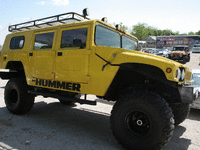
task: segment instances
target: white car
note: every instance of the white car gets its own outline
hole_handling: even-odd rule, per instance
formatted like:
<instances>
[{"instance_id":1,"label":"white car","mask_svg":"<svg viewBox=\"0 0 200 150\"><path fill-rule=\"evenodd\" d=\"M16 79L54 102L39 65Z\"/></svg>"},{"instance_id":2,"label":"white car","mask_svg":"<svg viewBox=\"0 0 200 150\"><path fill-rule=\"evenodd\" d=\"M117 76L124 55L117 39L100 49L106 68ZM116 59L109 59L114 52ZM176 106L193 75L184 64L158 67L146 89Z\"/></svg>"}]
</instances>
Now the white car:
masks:
<instances>
[{"instance_id":1,"label":"white car","mask_svg":"<svg viewBox=\"0 0 200 150\"><path fill-rule=\"evenodd\" d=\"M192 48L192 50L191 48L192 53L199 53L200 51L200 44L195 44Z\"/></svg>"},{"instance_id":2,"label":"white car","mask_svg":"<svg viewBox=\"0 0 200 150\"><path fill-rule=\"evenodd\" d=\"M193 69L192 71L193 75L193 79L194 83L193 81L192 86L196 87L194 88L194 92L196 92L196 94L200 94L200 69ZM198 98L190 105L192 107L190 108L200 109L200 97Z\"/></svg>"}]
</instances>

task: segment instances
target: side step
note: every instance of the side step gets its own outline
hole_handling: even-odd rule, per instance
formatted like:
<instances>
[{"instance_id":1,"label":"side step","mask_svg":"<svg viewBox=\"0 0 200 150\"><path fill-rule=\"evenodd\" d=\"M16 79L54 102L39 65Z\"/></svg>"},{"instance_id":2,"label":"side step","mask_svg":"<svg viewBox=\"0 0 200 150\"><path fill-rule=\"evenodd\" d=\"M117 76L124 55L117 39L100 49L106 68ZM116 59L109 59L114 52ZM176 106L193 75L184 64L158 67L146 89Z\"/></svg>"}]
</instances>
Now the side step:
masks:
<instances>
[{"instance_id":1,"label":"side step","mask_svg":"<svg viewBox=\"0 0 200 150\"><path fill-rule=\"evenodd\" d=\"M77 102L81 104L83 104L96 105L96 101L88 100L86 100L86 96L85 94L85 99L84 100L82 99L73 98L67 97L61 95L49 93L37 92L32 90L28 90L28 93L36 95L42 95L44 97L50 97L64 100L68 101L72 101Z\"/></svg>"}]
</instances>

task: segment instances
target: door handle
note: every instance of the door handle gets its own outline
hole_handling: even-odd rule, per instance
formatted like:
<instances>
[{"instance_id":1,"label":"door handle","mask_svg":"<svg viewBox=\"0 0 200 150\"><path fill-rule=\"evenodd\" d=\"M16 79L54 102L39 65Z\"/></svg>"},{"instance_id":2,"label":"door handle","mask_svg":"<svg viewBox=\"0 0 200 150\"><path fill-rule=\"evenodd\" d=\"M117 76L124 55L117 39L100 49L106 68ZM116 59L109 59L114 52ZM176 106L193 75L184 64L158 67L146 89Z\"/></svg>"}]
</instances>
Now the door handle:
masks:
<instances>
[{"instance_id":1,"label":"door handle","mask_svg":"<svg viewBox=\"0 0 200 150\"><path fill-rule=\"evenodd\" d=\"M29 53L29 56L33 56L33 53Z\"/></svg>"},{"instance_id":2,"label":"door handle","mask_svg":"<svg viewBox=\"0 0 200 150\"><path fill-rule=\"evenodd\" d=\"M58 52L57 55L58 56L62 56L62 52Z\"/></svg>"}]
</instances>

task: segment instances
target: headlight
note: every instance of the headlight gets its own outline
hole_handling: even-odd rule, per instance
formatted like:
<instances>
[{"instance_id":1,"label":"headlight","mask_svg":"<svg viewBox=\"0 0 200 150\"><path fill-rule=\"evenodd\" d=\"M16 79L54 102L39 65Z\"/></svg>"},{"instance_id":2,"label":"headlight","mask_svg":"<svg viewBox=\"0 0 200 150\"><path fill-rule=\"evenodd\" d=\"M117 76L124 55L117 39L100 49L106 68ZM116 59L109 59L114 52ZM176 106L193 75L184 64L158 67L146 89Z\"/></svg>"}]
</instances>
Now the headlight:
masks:
<instances>
[{"instance_id":1,"label":"headlight","mask_svg":"<svg viewBox=\"0 0 200 150\"><path fill-rule=\"evenodd\" d=\"M181 76L181 71L182 70L178 69L176 71L176 78L179 80Z\"/></svg>"},{"instance_id":2,"label":"headlight","mask_svg":"<svg viewBox=\"0 0 200 150\"><path fill-rule=\"evenodd\" d=\"M185 75L185 69L182 69L181 75L181 79L183 82Z\"/></svg>"},{"instance_id":3,"label":"headlight","mask_svg":"<svg viewBox=\"0 0 200 150\"><path fill-rule=\"evenodd\" d=\"M179 81L183 81L185 77L185 68L181 67L180 68L176 70L176 77Z\"/></svg>"}]
</instances>

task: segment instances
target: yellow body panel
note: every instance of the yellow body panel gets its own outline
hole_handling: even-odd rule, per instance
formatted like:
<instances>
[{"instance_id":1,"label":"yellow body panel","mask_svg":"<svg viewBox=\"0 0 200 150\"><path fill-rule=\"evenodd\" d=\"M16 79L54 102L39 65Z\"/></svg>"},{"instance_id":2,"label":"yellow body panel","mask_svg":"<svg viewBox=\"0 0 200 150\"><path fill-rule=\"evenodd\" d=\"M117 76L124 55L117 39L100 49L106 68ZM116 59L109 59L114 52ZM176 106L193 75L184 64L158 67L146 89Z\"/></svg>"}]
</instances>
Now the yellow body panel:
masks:
<instances>
[{"instance_id":1,"label":"yellow body panel","mask_svg":"<svg viewBox=\"0 0 200 150\"><path fill-rule=\"evenodd\" d=\"M158 67L163 71L168 80L178 82L176 75L176 70L180 67L186 67L186 78L184 82L190 82L191 70L185 66L165 58L135 51L118 48L102 46L97 46L94 39L95 31L95 26L99 24L119 33L121 35L126 33L117 30L112 26L97 20L93 20L91 21L86 21L38 29L9 34L6 38L1 55L0 68L5 69L9 61L20 61L23 65L28 85L73 92L98 95L99 96L104 96L117 73L120 67L119 65L123 63L135 63L146 64ZM86 48L80 49L75 48L67 49L60 48L62 33L63 30L79 29L80 28L88 28ZM41 50L34 49L34 42L36 34L45 33L49 32L54 32L54 37L52 49L39 49ZM11 50L9 46L11 38L15 36L25 36L25 41L23 49ZM166 68L172 68L172 73L166 73ZM128 34L127 35L137 41L138 39ZM109 61L111 65L103 66ZM61 56L57 55L62 52Z\"/></svg>"}]
</instances>

